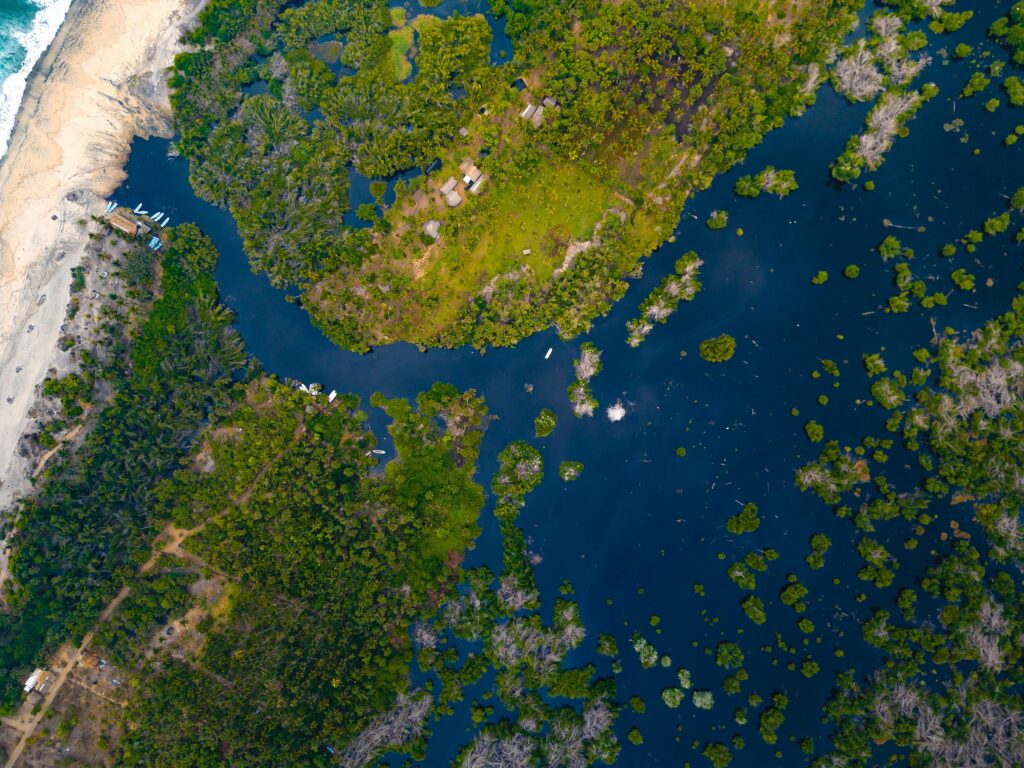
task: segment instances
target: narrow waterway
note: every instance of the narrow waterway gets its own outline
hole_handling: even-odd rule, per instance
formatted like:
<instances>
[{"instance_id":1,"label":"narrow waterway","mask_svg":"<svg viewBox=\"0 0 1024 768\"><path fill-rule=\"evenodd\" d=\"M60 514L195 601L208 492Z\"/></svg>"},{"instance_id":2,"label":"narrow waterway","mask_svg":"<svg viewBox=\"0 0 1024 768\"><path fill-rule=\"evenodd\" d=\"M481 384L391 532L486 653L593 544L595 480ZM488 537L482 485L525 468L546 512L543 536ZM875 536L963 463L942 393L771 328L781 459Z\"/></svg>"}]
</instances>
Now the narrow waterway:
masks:
<instances>
[{"instance_id":1,"label":"narrow waterway","mask_svg":"<svg viewBox=\"0 0 1024 768\"><path fill-rule=\"evenodd\" d=\"M936 60L927 73L942 93L922 108L877 174L875 191L833 185L827 167L862 125L867 106L851 106L824 87L809 113L772 134L745 162L691 202L678 227L676 241L655 253L625 298L585 338L562 343L552 331L526 339L513 350L429 350L398 344L361 356L339 350L311 325L303 310L250 271L231 217L192 196L184 161L166 159L166 142L136 142L118 201L169 212L175 222L194 220L214 239L222 255L216 278L249 349L271 373L361 395L413 396L439 379L482 393L496 417L484 441L479 480L486 483L496 467L496 455L509 440L527 438L542 448L546 479L530 497L520 521L543 560L536 572L546 606L553 604L563 578L573 583L587 630L616 634L623 656L619 694L646 698L647 714L624 713L619 722L623 766L700 764L690 742L743 733L747 748L734 753L734 766L762 766L781 749L784 765L802 764L803 757L787 735L826 734L819 717L835 671L871 661L858 626L888 596L857 580L856 533L817 499L794 488L793 471L818 453L802 432L808 417L823 423L827 437L855 446L865 434L886 437L883 411L859 403L870 397L860 355L883 350L889 368L912 369L911 350L927 345L936 326L970 330L1007 307L1021 278L1021 253L1009 234L986 239L975 254L942 259L937 251L1006 206L1004 196L1023 180L1021 148L1001 145L1024 111L983 109L984 96L956 103L959 90L975 68L965 62L947 63L933 50ZM702 292L636 349L627 346L625 324L682 252L693 248L703 257ZM952 291L951 271L960 266L977 275L977 293L952 293L948 307L891 316L882 309L895 290L891 265L883 264L875 247L889 233L917 252L911 269L934 290ZM740 592L725 576L726 565L754 548L774 547L782 556L758 581L770 622L757 628L739 611ZM595 419L574 419L566 395L575 354L584 339L603 349L604 370L592 383L602 408ZM753 723L740 730L731 716L753 690L767 696L774 689L786 689L791 701L777 746L764 746ZM735 198L731 190L737 177L769 165L794 170L801 188L784 200ZM741 642L750 678L739 697L721 694L722 672L702 650L726 637ZM659 697L679 666L692 669L695 686L715 690L717 705L711 712L663 707ZM445 765L472 736L466 708L436 726L426 765ZM819 629L804 649L795 614L775 597L792 570L810 590L808 615ZM710 366L696 355L700 340L726 331L738 339L737 354L728 364ZM723 520L747 500L760 505L763 525L739 541L725 532ZM673 661L671 669L641 670L628 642L637 629ZM890 548L902 562L895 586L909 585L928 561L928 546L905 553L900 535ZM501 565L495 528L485 512L484 534L466 565ZM804 566L810 534L821 531L834 540L822 571ZM980 46L996 10L979 10L958 39ZM558 413L559 425L550 437L533 440L533 419L544 406ZM884 471L892 482L915 477L906 456L896 449ZM823 669L812 681L785 667L810 652ZM566 486L557 475L558 462L570 459L586 464L581 479ZM713 233L703 223L714 209L729 210L729 228ZM842 376L811 378L823 357L837 361ZM629 412L618 424L607 421L603 409L620 398ZM589 644L572 661L594 662L602 675L611 671ZM777 631L798 654L758 651L774 644ZM645 734L644 746L634 748L623 737L634 724ZM841 277L850 262L862 267L857 281ZM383 415L374 411L370 424L385 439ZM809 282L818 270L828 270L830 280L818 287ZM966 121L962 133L943 129L955 116Z\"/></svg>"}]
</instances>

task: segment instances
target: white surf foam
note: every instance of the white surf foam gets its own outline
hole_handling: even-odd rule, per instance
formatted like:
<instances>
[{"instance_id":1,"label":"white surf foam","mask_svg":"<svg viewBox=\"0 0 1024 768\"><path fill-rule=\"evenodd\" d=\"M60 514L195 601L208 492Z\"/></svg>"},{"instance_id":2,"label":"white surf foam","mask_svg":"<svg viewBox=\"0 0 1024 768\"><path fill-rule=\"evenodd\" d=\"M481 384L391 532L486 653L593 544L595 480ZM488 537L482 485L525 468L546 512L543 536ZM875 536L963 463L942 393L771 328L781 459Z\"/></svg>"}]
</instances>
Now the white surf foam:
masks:
<instances>
[{"instance_id":1,"label":"white surf foam","mask_svg":"<svg viewBox=\"0 0 1024 768\"><path fill-rule=\"evenodd\" d=\"M14 31L12 36L27 52L20 68L0 84L0 159L6 153L17 115L32 69L55 37L70 7L73 0L32 0L39 10L34 17L30 28L23 31Z\"/></svg>"}]
</instances>

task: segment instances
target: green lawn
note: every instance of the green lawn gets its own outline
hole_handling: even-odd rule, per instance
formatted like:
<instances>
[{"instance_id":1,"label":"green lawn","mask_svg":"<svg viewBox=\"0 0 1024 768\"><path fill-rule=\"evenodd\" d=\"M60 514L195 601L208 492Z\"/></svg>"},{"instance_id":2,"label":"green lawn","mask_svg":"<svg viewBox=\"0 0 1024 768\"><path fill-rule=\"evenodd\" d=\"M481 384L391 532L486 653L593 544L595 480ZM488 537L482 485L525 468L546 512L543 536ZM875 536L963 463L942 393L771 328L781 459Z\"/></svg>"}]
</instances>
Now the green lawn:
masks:
<instances>
[{"instance_id":1,"label":"green lawn","mask_svg":"<svg viewBox=\"0 0 1024 768\"><path fill-rule=\"evenodd\" d=\"M414 29L409 26L404 26L398 29L391 30L388 35L391 44L390 59L397 81L403 81L409 77L412 71L412 66L408 55L412 47L414 38Z\"/></svg>"},{"instance_id":2,"label":"green lawn","mask_svg":"<svg viewBox=\"0 0 1024 768\"><path fill-rule=\"evenodd\" d=\"M611 189L577 167L559 163L542 169L524 184L499 184L493 178L479 200L470 194L463 206L471 206L489 196L487 210L474 218L471 209L467 210L469 220L457 237L447 241L443 250L431 263L421 283L439 298L440 305L432 314L431 325L441 328L454 321L468 294L478 293L494 276L512 272L528 264L540 281L547 281L562 262L569 240L585 240L591 237L595 225L609 208L622 203L615 200Z\"/></svg>"}]
</instances>

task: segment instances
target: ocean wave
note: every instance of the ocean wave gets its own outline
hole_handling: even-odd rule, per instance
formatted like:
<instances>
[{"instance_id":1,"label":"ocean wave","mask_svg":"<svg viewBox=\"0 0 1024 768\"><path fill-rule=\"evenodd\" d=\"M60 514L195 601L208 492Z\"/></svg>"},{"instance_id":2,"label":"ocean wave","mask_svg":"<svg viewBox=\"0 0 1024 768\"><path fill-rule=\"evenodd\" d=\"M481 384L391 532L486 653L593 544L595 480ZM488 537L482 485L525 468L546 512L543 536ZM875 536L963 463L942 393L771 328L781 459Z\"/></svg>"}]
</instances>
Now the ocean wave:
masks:
<instances>
[{"instance_id":1,"label":"ocean wave","mask_svg":"<svg viewBox=\"0 0 1024 768\"><path fill-rule=\"evenodd\" d=\"M14 27L10 32L10 37L24 52L20 66L6 77L0 85L0 159L6 153L17 115L32 69L55 37L70 7L73 0L30 0L29 4L36 9L31 22L26 28Z\"/></svg>"}]
</instances>

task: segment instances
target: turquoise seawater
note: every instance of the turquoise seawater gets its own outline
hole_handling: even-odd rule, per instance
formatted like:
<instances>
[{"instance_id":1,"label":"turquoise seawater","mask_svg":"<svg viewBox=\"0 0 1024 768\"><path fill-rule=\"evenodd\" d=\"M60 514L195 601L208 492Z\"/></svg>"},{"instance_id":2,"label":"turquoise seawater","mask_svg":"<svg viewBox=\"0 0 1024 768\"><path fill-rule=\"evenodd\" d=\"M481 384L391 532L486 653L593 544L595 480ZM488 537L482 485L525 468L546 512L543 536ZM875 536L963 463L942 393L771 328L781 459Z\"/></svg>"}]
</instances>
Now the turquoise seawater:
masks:
<instances>
[{"instance_id":1,"label":"turquoise seawater","mask_svg":"<svg viewBox=\"0 0 1024 768\"><path fill-rule=\"evenodd\" d=\"M5 154L18 110L32 68L52 41L73 0L0 0L0 158Z\"/></svg>"}]
</instances>

